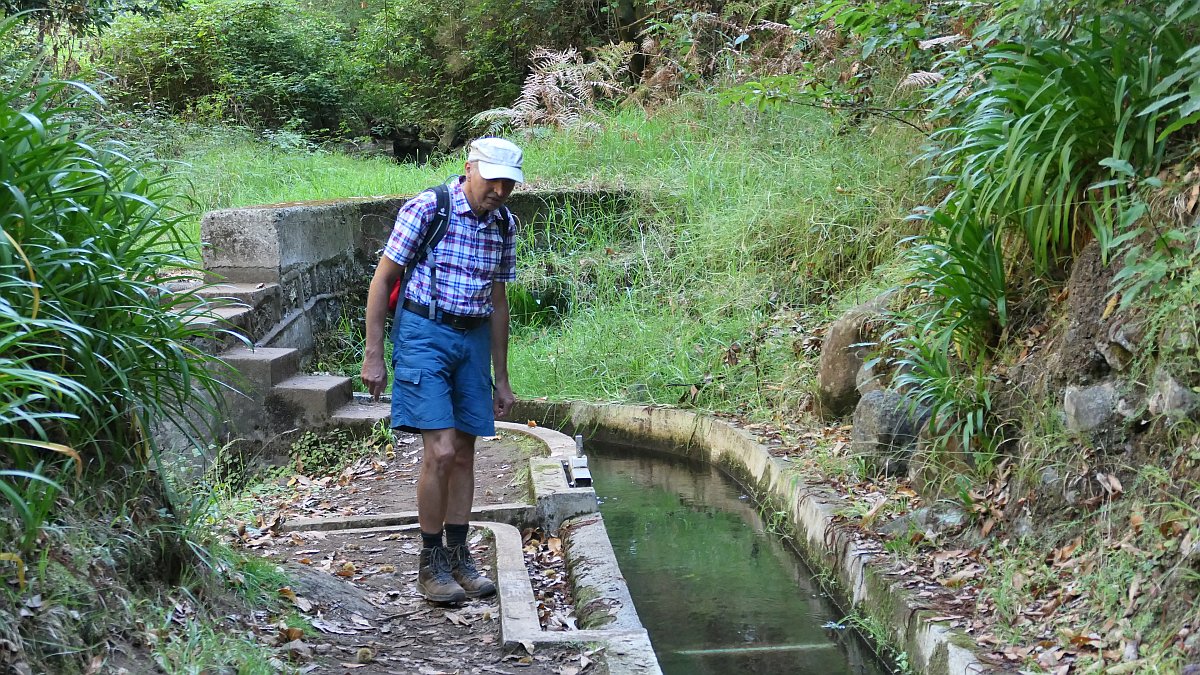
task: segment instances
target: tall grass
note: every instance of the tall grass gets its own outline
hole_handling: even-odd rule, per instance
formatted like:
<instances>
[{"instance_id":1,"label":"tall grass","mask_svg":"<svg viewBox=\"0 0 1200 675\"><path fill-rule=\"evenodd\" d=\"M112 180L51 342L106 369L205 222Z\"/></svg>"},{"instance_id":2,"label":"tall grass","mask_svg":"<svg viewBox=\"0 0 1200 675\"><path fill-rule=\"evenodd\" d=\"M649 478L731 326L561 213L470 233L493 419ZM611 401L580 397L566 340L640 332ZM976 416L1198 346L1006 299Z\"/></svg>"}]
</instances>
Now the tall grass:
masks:
<instances>
[{"instance_id":1,"label":"tall grass","mask_svg":"<svg viewBox=\"0 0 1200 675\"><path fill-rule=\"evenodd\" d=\"M919 139L899 128L861 129L837 137L835 121L822 114L790 110L762 112L718 105L713 99L696 96L652 113L630 108L603 120L600 131L560 134L532 144L529 173L551 182L600 183L640 190L646 199L626 231L576 246L576 254L556 259L554 269L574 292L572 311L562 323L517 329L511 373L521 395L692 403L707 408L736 411L771 405L797 365L793 344L758 328L777 312L806 305L824 306L870 277L873 268L895 258L917 182L917 169L908 164Z\"/></svg>"},{"instance_id":2,"label":"tall grass","mask_svg":"<svg viewBox=\"0 0 1200 675\"><path fill-rule=\"evenodd\" d=\"M597 399L646 398L674 402L701 383L695 404L729 411L762 400L762 375L777 389L796 380L787 372L797 365L790 339L756 332L758 324L777 311L809 303L822 307L869 278L874 267L896 258L898 243L911 229L903 220L914 202L920 170L909 163L922 139L903 127L843 129L822 111L760 111L720 105L714 96L696 95L651 111L630 106L598 120L596 126L525 138L527 189L606 187L628 189L638 196L630 214L561 213L520 242L519 279L511 295L517 325L512 344L514 386L522 396L568 396ZM224 134L192 146L182 155L195 199L205 208L413 192L460 170L461 154L431 166L413 167L267 144L252 137ZM766 338L775 346L754 352L757 362L728 354L737 344ZM326 363L333 370L354 370L354 356L342 364Z\"/></svg>"},{"instance_id":3,"label":"tall grass","mask_svg":"<svg viewBox=\"0 0 1200 675\"><path fill-rule=\"evenodd\" d=\"M171 143L180 149L178 160L165 166L168 172L178 178L195 204L195 215L185 220L184 233L191 241L199 241L199 216L210 210L265 204L415 193L462 171L459 158L426 165L400 164L383 157L353 157L339 152L321 150L306 143L297 135L281 132L262 137L243 129L228 128L198 129L181 127L169 132L176 136Z\"/></svg>"}]
</instances>

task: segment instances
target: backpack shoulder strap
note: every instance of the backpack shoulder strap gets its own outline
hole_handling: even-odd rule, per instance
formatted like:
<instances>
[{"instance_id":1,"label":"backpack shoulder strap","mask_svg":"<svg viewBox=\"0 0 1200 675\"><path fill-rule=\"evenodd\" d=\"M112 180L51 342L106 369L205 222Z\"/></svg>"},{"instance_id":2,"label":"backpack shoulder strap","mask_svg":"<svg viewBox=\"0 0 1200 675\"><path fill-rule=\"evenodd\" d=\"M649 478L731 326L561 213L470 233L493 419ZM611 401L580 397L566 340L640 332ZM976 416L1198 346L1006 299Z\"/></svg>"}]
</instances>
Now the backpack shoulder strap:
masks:
<instances>
[{"instance_id":1,"label":"backpack shoulder strap","mask_svg":"<svg viewBox=\"0 0 1200 675\"><path fill-rule=\"evenodd\" d=\"M450 219L450 201L449 189L446 184L440 184L426 190L434 194L436 201L436 207L434 215L427 227L423 238L415 256L405 269L400 285L398 307L397 312L401 308L404 302L404 294L415 268L421 263L427 260L433 249L437 246L447 233ZM431 320L436 316L436 270L431 264L431 301L429 307Z\"/></svg>"},{"instance_id":2,"label":"backpack shoulder strap","mask_svg":"<svg viewBox=\"0 0 1200 675\"><path fill-rule=\"evenodd\" d=\"M495 209L505 223L501 229L502 236L505 240L513 238L515 232L515 226L511 212L508 207L503 205Z\"/></svg>"},{"instance_id":3,"label":"backpack shoulder strap","mask_svg":"<svg viewBox=\"0 0 1200 675\"><path fill-rule=\"evenodd\" d=\"M434 193L436 200L436 209L434 217L430 223L422 246L420 255L422 261L426 258L431 250L437 246L447 233L450 216L450 197L447 185L441 184L429 189Z\"/></svg>"}]
</instances>

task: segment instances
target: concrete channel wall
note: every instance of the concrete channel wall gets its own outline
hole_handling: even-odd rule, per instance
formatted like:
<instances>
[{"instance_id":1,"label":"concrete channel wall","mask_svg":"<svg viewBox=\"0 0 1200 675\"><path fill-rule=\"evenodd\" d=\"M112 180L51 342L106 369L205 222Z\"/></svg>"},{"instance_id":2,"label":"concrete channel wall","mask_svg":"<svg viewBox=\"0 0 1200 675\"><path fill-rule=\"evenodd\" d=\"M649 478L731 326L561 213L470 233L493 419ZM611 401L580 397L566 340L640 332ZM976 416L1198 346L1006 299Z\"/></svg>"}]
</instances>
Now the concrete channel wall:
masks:
<instances>
[{"instance_id":1,"label":"concrete channel wall","mask_svg":"<svg viewBox=\"0 0 1200 675\"><path fill-rule=\"evenodd\" d=\"M781 460L773 457L746 432L713 418L671 408L532 401L519 401L511 416L574 434L578 432L595 441L667 452L715 464L760 497L786 505L796 538L813 567L834 574L842 595L857 611L885 626L894 645L907 654L912 668L927 675L954 675L994 672L976 657L974 640L930 619L936 615L922 608L914 594L872 562L874 554L856 542L852 534L834 527L834 514L841 498L828 489L806 483Z\"/></svg>"}]
</instances>

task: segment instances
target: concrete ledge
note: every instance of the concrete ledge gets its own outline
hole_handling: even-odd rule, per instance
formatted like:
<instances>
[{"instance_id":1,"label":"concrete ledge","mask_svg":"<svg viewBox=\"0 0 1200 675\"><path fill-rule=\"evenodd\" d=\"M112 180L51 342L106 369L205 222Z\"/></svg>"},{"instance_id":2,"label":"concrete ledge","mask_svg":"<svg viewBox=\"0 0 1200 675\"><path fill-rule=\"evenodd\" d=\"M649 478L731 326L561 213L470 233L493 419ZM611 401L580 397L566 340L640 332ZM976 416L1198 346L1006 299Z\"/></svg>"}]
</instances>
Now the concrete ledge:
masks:
<instances>
[{"instance_id":1,"label":"concrete ledge","mask_svg":"<svg viewBox=\"0 0 1200 675\"><path fill-rule=\"evenodd\" d=\"M887 626L894 643L908 654L912 666L919 672L934 675L987 672L993 670L979 660L972 648L974 642L970 637L951 630L948 626L930 621L933 613L922 609L915 595L871 564L874 552L857 544L852 536L833 527L834 509L842 498L828 489L806 483L782 461L775 458L749 434L716 419L681 410L667 408L536 401L519 401L513 413L518 418L535 420L539 425L582 433L595 440L663 451L714 463L761 496L776 499L787 506L797 541L801 543L808 558L820 569L832 570L855 609Z\"/></svg>"},{"instance_id":2,"label":"concrete ledge","mask_svg":"<svg viewBox=\"0 0 1200 675\"><path fill-rule=\"evenodd\" d=\"M568 483L563 464L577 453L574 440L554 430L520 424L496 422L497 429L525 435L543 443L548 451L549 457L535 457L530 459L530 473L536 520L547 532L556 533L563 521L580 515L598 512L598 501L594 490L589 487L572 488Z\"/></svg>"},{"instance_id":3,"label":"concrete ledge","mask_svg":"<svg viewBox=\"0 0 1200 675\"><path fill-rule=\"evenodd\" d=\"M416 511L364 516L355 516L295 519L285 521L279 529L284 532L293 531L335 531L356 530L366 528L392 528L417 524L418 516ZM482 520L498 522L514 526L524 526L532 521L535 509L527 504L511 503L498 505L478 506L472 509L472 516Z\"/></svg>"},{"instance_id":4,"label":"concrete ledge","mask_svg":"<svg viewBox=\"0 0 1200 675\"><path fill-rule=\"evenodd\" d=\"M582 627L630 632L643 630L628 588L621 573L601 514L595 513L570 520L563 524L564 556L567 561L574 596L577 600L575 612ZM581 606L578 601L581 597L593 598Z\"/></svg>"}]
</instances>

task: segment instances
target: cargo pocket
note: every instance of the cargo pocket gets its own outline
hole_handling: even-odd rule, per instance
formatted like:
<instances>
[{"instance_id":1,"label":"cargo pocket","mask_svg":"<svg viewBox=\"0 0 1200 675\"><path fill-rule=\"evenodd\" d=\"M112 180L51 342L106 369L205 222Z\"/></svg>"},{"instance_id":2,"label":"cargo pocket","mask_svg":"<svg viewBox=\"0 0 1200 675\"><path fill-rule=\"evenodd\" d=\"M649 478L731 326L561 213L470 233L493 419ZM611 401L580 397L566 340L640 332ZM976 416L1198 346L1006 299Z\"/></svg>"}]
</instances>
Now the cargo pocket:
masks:
<instances>
[{"instance_id":1,"label":"cargo pocket","mask_svg":"<svg viewBox=\"0 0 1200 675\"><path fill-rule=\"evenodd\" d=\"M419 369L407 368L399 368L394 370L394 379L399 382L404 382L415 385L419 384L420 382L421 371Z\"/></svg>"}]
</instances>

